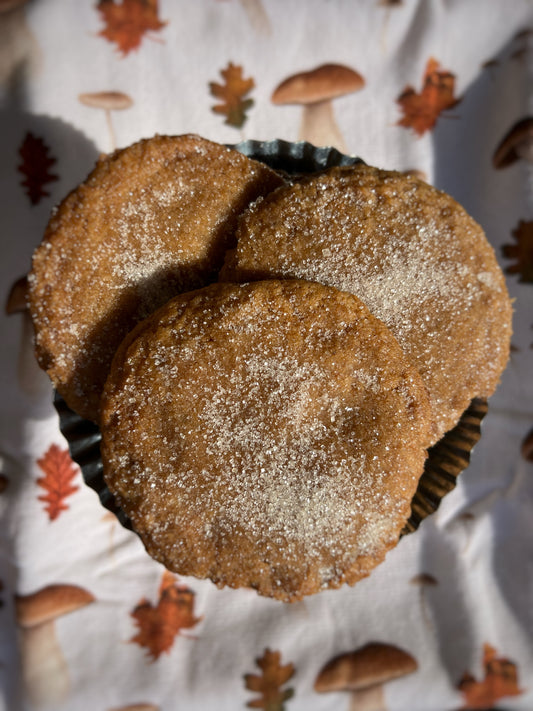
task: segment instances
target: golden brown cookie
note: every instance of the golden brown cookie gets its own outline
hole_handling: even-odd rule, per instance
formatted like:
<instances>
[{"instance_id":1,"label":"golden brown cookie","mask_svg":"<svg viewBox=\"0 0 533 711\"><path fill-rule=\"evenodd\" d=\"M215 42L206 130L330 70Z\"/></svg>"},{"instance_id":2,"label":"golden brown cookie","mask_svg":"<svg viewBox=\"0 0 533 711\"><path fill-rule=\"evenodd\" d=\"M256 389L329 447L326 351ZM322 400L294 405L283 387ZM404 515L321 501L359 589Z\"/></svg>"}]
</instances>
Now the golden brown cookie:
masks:
<instances>
[{"instance_id":1,"label":"golden brown cookie","mask_svg":"<svg viewBox=\"0 0 533 711\"><path fill-rule=\"evenodd\" d=\"M365 577L397 542L424 466L430 418L429 402L419 373L408 362L390 331L354 296L323 285L298 280L268 281L242 285L216 284L174 298L130 333L118 350L102 397L102 455L106 482L151 555L175 573L213 579L219 585L256 587L260 594L288 601Z\"/></svg>"},{"instance_id":2,"label":"golden brown cookie","mask_svg":"<svg viewBox=\"0 0 533 711\"><path fill-rule=\"evenodd\" d=\"M429 392L435 424L431 442L435 442L455 424L474 396L491 396L510 355L511 307L503 275L480 226L451 197L415 177L364 166L348 168L338 168L279 189L244 214L237 231L238 247L228 255L220 280L237 281L270 278L302 278L328 284L357 295L388 326L421 374Z\"/></svg>"},{"instance_id":3,"label":"golden brown cookie","mask_svg":"<svg viewBox=\"0 0 533 711\"><path fill-rule=\"evenodd\" d=\"M70 406L85 418L98 421L100 395L115 349L132 326L175 294L204 285L214 280L234 230L237 216L250 202L283 183L282 179L267 167L223 146L192 135L179 136L156 136L102 158L87 179L64 200L50 220L42 244L35 252L30 280L30 305L36 333L36 351L39 362Z\"/></svg>"}]
</instances>

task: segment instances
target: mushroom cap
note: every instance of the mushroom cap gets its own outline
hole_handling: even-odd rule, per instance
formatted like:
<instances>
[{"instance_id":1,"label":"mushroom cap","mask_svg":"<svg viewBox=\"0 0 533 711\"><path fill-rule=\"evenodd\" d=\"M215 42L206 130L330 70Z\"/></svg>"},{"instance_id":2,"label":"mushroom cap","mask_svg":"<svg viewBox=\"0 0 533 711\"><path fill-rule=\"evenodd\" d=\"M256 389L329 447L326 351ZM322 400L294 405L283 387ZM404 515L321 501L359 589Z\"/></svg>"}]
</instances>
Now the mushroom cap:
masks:
<instances>
[{"instance_id":1,"label":"mushroom cap","mask_svg":"<svg viewBox=\"0 0 533 711\"><path fill-rule=\"evenodd\" d=\"M5 311L6 315L10 315L26 311L28 307L27 302L27 295L28 289L27 276L22 276L12 286L9 292L5 305Z\"/></svg>"},{"instance_id":2,"label":"mushroom cap","mask_svg":"<svg viewBox=\"0 0 533 711\"><path fill-rule=\"evenodd\" d=\"M387 682L418 670L418 665L416 661L410 654L399 648L389 644L379 643L370 643L355 651L339 655L326 664L317 677L314 688L318 692L343 691L356 691Z\"/></svg>"},{"instance_id":3,"label":"mushroom cap","mask_svg":"<svg viewBox=\"0 0 533 711\"><path fill-rule=\"evenodd\" d=\"M87 93L83 93L78 96L79 101L86 106L108 110L121 110L129 108L133 103L132 98L128 95L121 92L113 91L101 91L103 92Z\"/></svg>"},{"instance_id":4,"label":"mushroom cap","mask_svg":"<svg viewBox=\"0 0 533 711\"><path fill-rule=\"evenodd\" d=\"M310 104L332 99L360 90L365 84L363 77L356 71L343 65L335 64L324 64L312 70L295 74L286 79L274 90L271 99L274 104Z\"/></svg>"},{"instance_id":5,"label":"mushroom cap","mask_svg":"<svg viewBox=\"0 0 533 711\"><path fill-rule=\"evenodd\" d=\"M118 707L114 707L108 711L159 711L160 707L150 703L137 703L135 704L131 704L124 706Z\"/></svg>"},{"instance_id":6,"label":"mushroom cap","mask_svg":"<svg viewBox=\"0 0 533 711\"><path fill-rule=\"evenodd\" d=\"M416 575L409 581L411 585L430 586L434 586L438 585L437 579L433 576L427 573L421 573Z\"/></svg>"},{"instance_id":7,"label":"mushroom cap","mask_svg":"<svg viewBox=\"0 0 533 711\"><path fill-rule=\"evenodd\" d=\"M496 149L493 158L493 166L500 169L508 166L522 157L527 159L533 162L533 117L525 117L513 125L503 138Z\"/></svg>"},{"instance_id":8,"label":"mushroom cap","mask_svg":"<svg viewBox=\"0 0 533 711\"><path fill-rule=\"evenodd\" d=\"M95 598L91 593L78 586L65 584L51 584L31 594L22 596L15 596L15 603L16 615L19 625L26 628L32 627L52 620L81 608L93 602Z\"/></svg>"}]
</instances>

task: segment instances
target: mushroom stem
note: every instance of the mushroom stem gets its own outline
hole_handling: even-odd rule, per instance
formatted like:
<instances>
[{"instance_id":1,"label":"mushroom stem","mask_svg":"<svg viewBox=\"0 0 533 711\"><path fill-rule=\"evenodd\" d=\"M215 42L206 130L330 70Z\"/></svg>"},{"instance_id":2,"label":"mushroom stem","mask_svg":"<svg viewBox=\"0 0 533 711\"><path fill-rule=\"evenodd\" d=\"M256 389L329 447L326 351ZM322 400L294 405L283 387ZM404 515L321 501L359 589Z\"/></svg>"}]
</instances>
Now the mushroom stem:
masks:
<instances>
[{"instance_id":1,"label":"mushroom stem","mask_svg":"<svg viewBox=\"0 0 533 711\"><path fill-rule=\"evenodd\" d=\"M244 10L254 30L259 33L270 34L272 30L269 18L265 10L261 0L240 0L240 3Z\"/></svg>"},{"instance_id":2,"label":"mushroom stem","mask_svg":"<svg viewBox=\"0 0 533 711\"><path fill-rule=\"evenodd\" d=\"M93 602L94 598L91 593L77 586L65 584L52 584L27 595L15 595L16 618L20 627L20 645L25 689L34 706L48 706L55 709L68 694L70 685L68 668L55 634L55 620L59 617L79 609Z\"/></svg>"},{"instance_id":3,"label":"mushroom stem","mask_svg":"<svg viewBox=\"0 0 533 711\"><path fill-rule=\"evenodd\" d=\"M525 140L517 145L516 149L516 153L519 158L533 164L533 141L529 140Z\"/></svg>"},{"instance_id":4,"label":"mushroom stem","mask_svg":"<svg viewBox=\"0 0 533 711\"><path fill-rule=\"evenodd\" d=\"M378 684L367 688L354 691L351 692L351 698L349 711L387 711L385 703L384 691L382 685Z\"/></svg>"},{"instance_id":5,"label":"mushroom stem","mask_svg":"<svg viewBox=\"0 0 533 711\"><path fill-rule=\"evenodd\" d=\"M108 108L106 108L105 111L106 120L110 134L111 152L114 152L116 148L116 138L112 122L111 114L111 110Z\"/></svg>"},{"instance_id":6,"label":"mushroom stem","mask_svg":"<svg viewBox=\"0 0 533 711\"><path fill-rule=\"evenodd\" d=\"M24 685L28 696L32 704L36 706L56 705L63 701L68 694L70 685L67 665L56 636L54 620L50 620L29 628L22 628L21 633L21 653Z\"/></svg>"},{"instance_id":7,"label":"mushroom stem","mask_svg":"<svg viewBox=\"0 0 533 711\"><path fill-rule=\"evenodd\" d=\"M332 102L330 99L304 105L300 130L299 138L309 142L316 146L331 146L336 148L343 153L346 149L344 140L334 116Z\"/></svg>"}]
</instances>

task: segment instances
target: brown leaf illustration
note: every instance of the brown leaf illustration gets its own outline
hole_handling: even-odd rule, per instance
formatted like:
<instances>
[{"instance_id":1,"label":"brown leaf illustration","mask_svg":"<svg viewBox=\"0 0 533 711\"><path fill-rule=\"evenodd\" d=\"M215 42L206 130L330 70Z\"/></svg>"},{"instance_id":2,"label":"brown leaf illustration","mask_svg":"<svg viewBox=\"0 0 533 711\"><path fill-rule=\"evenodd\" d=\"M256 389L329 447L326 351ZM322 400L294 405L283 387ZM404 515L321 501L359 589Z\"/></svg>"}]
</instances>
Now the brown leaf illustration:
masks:
<instances>
[{"instance_id":1,"label":"brown leaf illustration","mask_svg":"<svg viewBox=\"0 0 533 711\"><path fill-rule=\"evenodd\" d=\"M533 221L525 221L521 220L512 232L512 235L516 241L516 244L507 244L503 245L502 250L504 257L515 260L514 264L509 265L506 269L507 274L520 274L519 282L533 283Z\"/></svg>"},{"instance_id":2,"label":"brown leaf illustration","mask_svg":"<svg viewBox=\"0 0 533 711\"><path fill-rule=\"evenodd\" d=\"M266 648L262 657L255 660L256 664L261 670L262 674L244 674L245 685L248 690L259 693L259 697L248 702L247 707L264 709L268 711L284 711L284 702L291 698L295 691L291 688L282 691L281 687L294 675L295 671L293 664L281 665L281 654L277 651L271 651Z\"/></svg>"},{"instance_id":3,"label":"brown leaf illustration","mask_svg":"<svg viewBox=\"0 0 533 711\"><path fill-rule=\"evenodd\" d=\"M19 149L19 154L22 159L22 163L17 167L19 172L25 177L21 183L24 188L32 204L38 204L42 198L51 195L44 187L47 183L58 180L58 176L50 173L50 168L56 163L56 159L50 156L49 149L44 142L42 138L34 136L31 132L27 132L23 142Z\"/></svg>"},{"instance_id":4,"label":"brown leaf illustration","mask_svg":"<svg viewBox=\"0 0 533 711\"><path fill-rule=\"evenodd\" d=\"M144 35L150 31L157 32L167 25L167 21L161 21L158 16L158 0L122 0L122 2L115 2L115 0L99 0L97 7L105 24L105 28L98 33L110 42L116 44L123 57L131 51L137 49L140 45Z\"/></svg>"},{"instance_id":5,"label":"brown leaf illustration","mask_svg":"<svg viewBox=\"0 0 533 711\"><path fill-rule=\"evenodd\" d=\"M518 687L518 675L516 665L506 658L497 657L496 649L485 643L483 656L484 678L478 682L469 672L465 673L457 687L463 695L465 703L462 708L471 711L478 709L489 709L498 701L504 697L521 695L523 691Z\"/></svg>"},{"instance_id":6,"label":"brown leaf illustration","mask_svg":"<svg viewBox=\"0 0 533 711\"><path fill-rule=\"evenodd\" d=\"M252 98L247 99L243 98L256 86L252 78L246 79L243 76L243 70L241 66L234 65L230 62L225 69L221 70L220 73L224 80L224 84L220 84L213 82L209 82L210 93L214 97L222 102L212 107L213 112L224 115L226 118L225 123L234 127L238 128L242 127L247 118L246 112L253 106L254 102Z\"/></svg>"},{"instance_id":7,"label":"brown leaf illustration","mask_svg":"<svg viewBox=\"0 0 533 711\"><path fill-rule=\"evenodd\" d=\"M72 460L67 449L63 450L56 444L52 444L43 456L37 463L45 475L37 479L36 483L45 490L46 494L38 496L39 500L46 503L45 510L48 514L51 521L56 519L61 513L69 508L65 501L66 497L70 496L78 490L79 486L72 484L73 479L78 475L78 469Z\"/></svg>"},{"instance_id":8,"label":"brown leaf illustration","mask_svg":"<svg viewBox=\"0 0 533 711\"><path fill-rule=\"evenodd\" d=\"M194 616L194 593L188 588L177 583L172 574L166 571L163 575L159 590L159 599L155 607L150 601L143 599L135 608L131 614L139 631L130 641L134 642L147 649L154 661L164 652L169 652L176 637L182 629L190 629L200 622L202 618Z\"/></svg>"},{"instance_id":9,"label":"brown leaf illustration","mask_svg":"<svg viewBox=\"0 0 533 711\"><path fill-rule=\"evenodd\" d=\"M421 92L417 93L413 87L407 86L396 100L403 112L403 117L398 121L398 125L412 129L420 136L434 127L442 111L456 106L460 100L454 97L455 77L451 72L439 69L439 63L434 58L430 58L427 63Z\"/></svg>"}]
</instances>

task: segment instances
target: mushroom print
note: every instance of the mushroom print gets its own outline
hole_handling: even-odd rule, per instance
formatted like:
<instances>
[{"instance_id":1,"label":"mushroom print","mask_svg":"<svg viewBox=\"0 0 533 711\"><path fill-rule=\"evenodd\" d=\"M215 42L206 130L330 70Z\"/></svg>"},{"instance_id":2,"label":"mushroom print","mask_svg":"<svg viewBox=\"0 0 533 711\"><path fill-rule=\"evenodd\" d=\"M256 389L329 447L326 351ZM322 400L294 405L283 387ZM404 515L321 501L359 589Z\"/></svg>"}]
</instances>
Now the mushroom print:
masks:
<instances>
[{"instance_id":1,"label":"mushroom print","mask_svg":"<svg viewBox=\"0 0 533 711\"><path fill-rule=\"evenodd\" d=\"M5 13L22 6L26 4L29 0L0 0L0 13Z\"/></svg>"},{"instance_id":2,"label":"mushroom print","mask_svg":"<svg viewBox=\"0 0 533 711\"><path fill-rule=\"evenodd\" d=\"M385 8L385 13L382 30L381 41L382 50L385 51L386 47L386 38L389 21L390 17L390 13L391 9L399 7L403 4L403 0L378 0L378 5Z\"/></svg>"},{"instance_id":3,"label":"mushroom print","mask_svg":"<svg viewBox=\"0 0 533 711\"><path fill-rule=\"evenodd\" d=\"M29 0L0 0L0 86L6 85L14 78L19 69L23 67L24 73L35 70L41 61L41 54L40 49L26 19L26 11L24 7Z\"/></svg>"},{"instance_id":4,"label":"mushroom print","mask_svg":"<svg viewBox=\"0 0 533 711\"><path fill-rule=\"evenodd\" d=\"M110 136L111 149L113 152L116 148L116 140L111 118L111 111L121 110L125 110L133 105L133 101L131 97L125 93L114 91L105 91L93 93L81 93L78 98L81 103L89 107L103 109L105 114Z\"/></svg>"},{"instance_id":5,"label":"mushroom print","mask_svg":"<svg viewBox=\"0 0 533 711\"><path fill-rule=\"evenodd\" d=\"M428 178L427 174L423 171L418 169L409 169L403 171L404 175L408 176L412 176L418 179L423 181L428 182Z\"/></svg>"},{"instance_id":6,"label":"mushroom print","mask_svg":"<svg viewBox=\"0 0 533 711\"><path fill-rule=\"evenodd\" d=\"M160 711L160 707L150 703L137 703L135 704L131 704L124 706L118 707L114 707L108 711Z\"/></svg>"},{"instance_id":7,"label":"mushroom print","mask_svg":"<svg viewBox=\"0 0 533 711\"><path fill-rule=\"evenodd\" d=\"M253 29L260 34L271 35L272 29L268 15L261 0L240 0L240 3L244 10Z\"/></svg>"},{"instance_id":8,"label":"mushroom print","mask_svg":"<svg viewBox=\"0 0 533 711\"><path fill-rule=\"evenodd\" d=\"M387 682L414 672L418 667L416 660L408 653L393 645L382 643L370 643L354 651L342 654L334 658L323 667L316 679L314 687L317 692L321 693L345 691L349 692L351 696L350 711L386 711L383 687Z\"/></svg>"},{"instance_id":9,"label":"mushroom print","mask_svg":"<svg viewBox=\"0 0 533 711\"><path fill-rule=\"evenodd\" d=\"M21 630L21 640L20 645L24 686L30 701L37 706L59 704L68 696L70 684L68 668L55 633L55 623L58 618L86 606L94 601L94 597L87 591L77 586L61 584L53 584L39 590L35 593L23 596L16 596L15 601L16 617Z\"/></svg>"},{"instance_id":10,"label":"mushroom print","mask_svg":"<svg viewBox=\"0 0 533 711\"><path fill-rule=\"evenodd\" d=\"M420 604L422 617L425 625L431 629L432 623L427 610L425 592L427 588L433 587L438 585L436 578L429 574L425 573L421 573L416 575L409 580L410 584L418 587L420 595Z\"/></svg>"},{"instance_id":11,"label":"mushroom print","mask_svg":"<svg viewBox=\"0 0 533 711\"><path fill-rule=\"evenodd\" d=\"M493 158L493 166L497 169L505 168L521 159L533 164L533 117L526 117L513 125L500 142L495 151Z\"/></svg>"},{"instance_id":12,"label":"mushroom print","mask_svg":"<svg viewBox=\"0 0 533 711\"><path fill-rule=\"evenodd\" d=\"M271 98L273 103L277 105L296 104L301 105L303 109L299 135L299 139L307 141L317 146L333 146L342 152L346 151L344 140L334 116L332 102L336 98L361 90L365 84L363 77L353 69L339 64L325 64L310 71L302 72L291 76L282 82L274 91Z\"/></svg>"},{"instance_id":13,"label":"mushroom print","mask_svg":"<svg viewBox=\"0 0 533 711\"><path fill-rule=\"evenodd\" d=\"M529 462L533 463L533 428L526 436L522 442L521 449L521 454L524 459Z\"/></svg>"}]
</instances>

